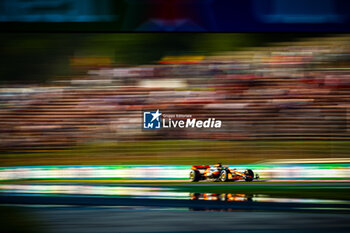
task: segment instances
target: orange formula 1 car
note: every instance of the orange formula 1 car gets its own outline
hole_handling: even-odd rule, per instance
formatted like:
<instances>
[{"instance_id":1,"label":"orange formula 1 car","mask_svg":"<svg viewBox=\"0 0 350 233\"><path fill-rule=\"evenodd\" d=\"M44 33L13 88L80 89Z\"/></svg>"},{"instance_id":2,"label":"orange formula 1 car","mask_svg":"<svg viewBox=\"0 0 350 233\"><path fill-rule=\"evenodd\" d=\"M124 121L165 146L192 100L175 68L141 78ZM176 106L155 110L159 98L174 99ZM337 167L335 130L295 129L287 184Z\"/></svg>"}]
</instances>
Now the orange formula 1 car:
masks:
<instances>
[{"instance_id":1,"label":"orange formula 1 car","mask_svg":"<svg viewBox=\"0 0 350 233\"><path fill-rule=\"evenodd\" d=\"M226 166L222 166L221 163L219 163L212 166L207 165L197 166L192 166L190 174L190 180L193 182L197 182L201 180L205 180L220 181L224 182L227 181L244 180L248 182L252 181L259 178L258 173L257 175L256 173L254 178L254 173L251 169L247 169L243 172L240 172L234 169L230 169Z\"/></svg>"}]
</instances>

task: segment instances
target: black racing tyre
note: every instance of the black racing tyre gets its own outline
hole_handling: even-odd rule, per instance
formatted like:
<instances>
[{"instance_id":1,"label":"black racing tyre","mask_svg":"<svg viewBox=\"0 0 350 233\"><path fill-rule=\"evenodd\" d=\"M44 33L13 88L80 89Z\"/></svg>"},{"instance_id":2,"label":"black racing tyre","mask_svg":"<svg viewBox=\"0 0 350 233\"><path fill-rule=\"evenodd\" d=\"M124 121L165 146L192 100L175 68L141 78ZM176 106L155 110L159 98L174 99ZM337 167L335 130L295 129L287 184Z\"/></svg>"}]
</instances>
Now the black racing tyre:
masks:
<instances>
[{"instance_id":1,"label":"black racing tyre","mask_svg":"<svg viewBox=\"0 0 350 233\"><path fill-rule=\"evenodd\" d=\"M200 175L199 171L195 170L191 170L190 174L190 178L191 182L198 182L200 179Z\"/></svg>"},{"instance_id":2,"label":"black racing tyre","mask_svg":"<svg viewBox=\"0 0 350 233\"><path fill-rule=\"evenodd\" d=\"M200 196L200 193L190 193L190 196L191 200L198 200Z\"/></svg>"},{"instance_id":3,"label":"black racing tyre","mask_svg":"<svg viewBox=\"0 0 350 233\"><path fill-rule=\"evenodd\" d=\"M220 181L225 182L228 180L228 174L226 170L222 170L220 174Z\"/></svg>"},{"instance_id":4,"label":"black racing tyre","mask_svg":"<svg viewBox=\"0 0 350 233\"><path fill-rule=\"evenodd\" d=\"M247 170L243 173L246 175L245 181L249 182L253 181L254 177L254 172L250 169L245 169Z\"/></svg>"},{"instance_id":5,"label":"black racing tyre","mask_svg":"<svg viewBox=\"0 0 350 233\"><path fill-rule=\"evenodd\" d=\"M220 199L219 200L223 201L227 201L227 194L226 193L222 193L221 195L220 193Z\"/></svg>"}]
</instances>

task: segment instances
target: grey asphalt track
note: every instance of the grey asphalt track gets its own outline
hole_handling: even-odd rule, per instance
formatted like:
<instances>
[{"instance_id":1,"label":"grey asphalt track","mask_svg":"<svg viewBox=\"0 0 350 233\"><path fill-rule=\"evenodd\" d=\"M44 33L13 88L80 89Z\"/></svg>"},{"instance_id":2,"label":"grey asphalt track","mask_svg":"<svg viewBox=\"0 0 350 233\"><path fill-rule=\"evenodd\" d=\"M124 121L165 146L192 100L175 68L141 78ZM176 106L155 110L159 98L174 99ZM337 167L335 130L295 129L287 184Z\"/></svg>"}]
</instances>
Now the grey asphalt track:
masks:
<instances>
[{"instance_id":1,"label":"grey asphalt track","mask_svg":"<svg viewBox=\"0 0 350 233\"><path fill-rule=\"evenodd\" d=\"M31 232L54 233L85 233L146 232L184 232L204 233L213 232L263 233L295 233L299 232L312 233L349 232L350 226L350 202L278 202L270 201L266 202L248 201L212 201L154 197L134 196L65 194L33 193L13 193L9 191L0 193L0 207L13 208L18 212L25 213L21 218L9 216L8 219L16 219L11 226L11 221L5 220L8 214L4 212L0 232ZM337 188L348 189L350 184L296 184L292 189L298 187L302 189L320 187L331 189L336 192ZM28 227L22 226L18 219L29 219L29 217L34 221L33 231L25 231ZM139 184L135 185L129 184L118 185L110 183L110 187L130 187L134 186L138 187L151 188L153 185ZM203 183L193 184L189 183L184 186L201 186L206 185L218 187L228 185L219 183L213 184ZM26 185L21 192L36 190L41 187ZM74 186L77 190L87 189L86 184ZM265 186L273 187L286 185L290 188L288 184L270 184ZM89 184L93 186L100 187L108 184ZM263 184L253 183L246 187L258 186ZM243 187L247 184L236 184ZM12 231L20 227L20 231Z\"/></svg>"},{"instance_id":2,"label":"grey asphalt track","mask_svg":"<svg viewBox=\"0 0 350 233\"><path fill-rule=\"evenodd\" d=\"M315 211L315 210L324 212L345 211L350 211L350 204L346 203L295 203L259 202L237 201L216 201L194 200L161 199L157 198L135 198L96 196L74 195L57 195L53 196L16 194L0 194L0 203L5 204L25 204L30 205L34 204L39 205L68 205L91 206L146 206L169 207L191 208L198 209L225 209L248 210L265 210L304 211Z\"/></svg>"},{"instance_id":3,"label":"grey asphalt track","mask_svg":"<svg viewBox=\"0 0 350 233\"><path fill-rule=\"evenodd\" d=\"M285 212L235 211L231 212L227 211L189 211L185 209L160 209L140 207L134 208L130 208L82 207L25 207L26 211L30 212L31 216L35 216L39 223L37 227L43 232L60 233L92 233L141 232L196 232L194 233L221 232L256 233L265 233L269 232L274 233L295 233L299 232L312 233L349 232L350 226L350 214L311 213Z\"/></svg>"}]
</instances>

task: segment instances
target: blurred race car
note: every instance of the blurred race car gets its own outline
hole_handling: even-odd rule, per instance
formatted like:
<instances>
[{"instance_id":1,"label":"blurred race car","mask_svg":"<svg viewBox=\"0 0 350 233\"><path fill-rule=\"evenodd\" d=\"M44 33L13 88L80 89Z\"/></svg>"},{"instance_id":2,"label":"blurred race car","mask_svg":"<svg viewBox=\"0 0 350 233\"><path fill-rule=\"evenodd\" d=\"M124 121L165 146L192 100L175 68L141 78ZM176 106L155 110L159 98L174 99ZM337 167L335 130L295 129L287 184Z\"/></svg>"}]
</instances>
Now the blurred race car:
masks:
<instances>
[{"instance_id":1,"label":"blurred race car","mask_svg":"<svg viewBox=\"0 0 350 233\"><path fill-rule=\"evenodd\" d=\"M219 163L212 166L206 165L196 166L192 166L190 173L190 180L193 182L197 182L201 180L205 180L220 181L224 182L227 181L244 180L248 182L252 181L259 178L258 173L257 175L256 173L254 178L254 173L251 169L247 169L243 172L240 172L235 169L230 169L230 168L226 166L222 166L222 165L223 164Z\"/></svg>"}]
</instances>

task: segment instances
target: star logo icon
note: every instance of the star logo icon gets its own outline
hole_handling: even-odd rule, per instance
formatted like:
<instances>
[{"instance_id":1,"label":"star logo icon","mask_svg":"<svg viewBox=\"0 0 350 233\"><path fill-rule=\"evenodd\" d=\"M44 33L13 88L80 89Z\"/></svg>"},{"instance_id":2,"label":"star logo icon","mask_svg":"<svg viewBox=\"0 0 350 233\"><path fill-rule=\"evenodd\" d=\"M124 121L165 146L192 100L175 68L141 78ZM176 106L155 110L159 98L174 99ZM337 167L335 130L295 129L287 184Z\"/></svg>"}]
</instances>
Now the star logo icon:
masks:
<instances>
[{"instance_id":1,"label":"star logo icon","mask_svg":"<svg viewBox=\"0 0 350 233\"><path fill-rule=\"evenodd\" d=\"M152 122L155 120L159 121L159 116L163 115L159 112L159 108L156 112L151 114L153 117L151 121Z\"/></svg>"}]
</instances>

